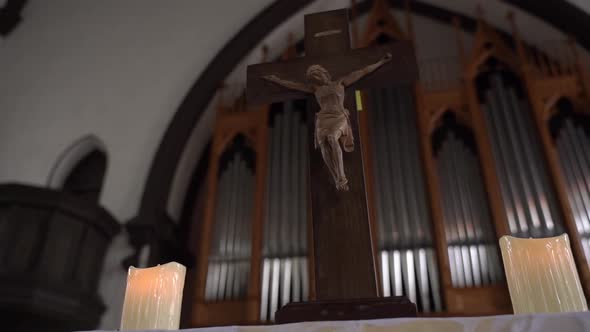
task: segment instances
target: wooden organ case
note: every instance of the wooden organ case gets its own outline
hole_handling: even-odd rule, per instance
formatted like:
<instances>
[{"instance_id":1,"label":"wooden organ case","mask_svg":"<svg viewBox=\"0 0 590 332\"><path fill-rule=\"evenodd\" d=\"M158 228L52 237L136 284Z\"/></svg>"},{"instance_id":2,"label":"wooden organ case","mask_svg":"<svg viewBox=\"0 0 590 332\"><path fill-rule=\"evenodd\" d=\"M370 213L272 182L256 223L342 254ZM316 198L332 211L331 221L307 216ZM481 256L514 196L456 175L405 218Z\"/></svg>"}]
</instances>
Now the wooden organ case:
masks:
<instances>
[{"instance_id":1,"label":"wooden organ case","mask_svg":"<svg viewBox=\"0 0 590 332\"><path fill-rule=\"evenodd\" d=\"M566 232L570 238L585 293L590 296L590 270L587 262L590 252L590 81L572 40L554 43L552 50L536 47L522 42L513 15L507 15L513 30L509 39L487 24L480 10L472 52L465 51L459 19L454 19L458 57L419 62L421 80L414 86L396 86L357 92L362 102L359 124L367 187L367 199L383 296L405 295L417 304L422 316L505 314L512 312L497 241L503 235L547 237ZM276 309L289 302L314 298L308 203L305 102L280 103L249 110L240 96L231 107L218 106L208 177L206 202L197 236L200 240L190 324L196 326L272 323ZM406 2L406 28L402 28L392 14L387 1L375 0L361 38L355 20L352 27L353 46L358 47L399 40L414 40L410 8ZM292 37L284 57L297 56Z\"/></svg>"}]
</instances>

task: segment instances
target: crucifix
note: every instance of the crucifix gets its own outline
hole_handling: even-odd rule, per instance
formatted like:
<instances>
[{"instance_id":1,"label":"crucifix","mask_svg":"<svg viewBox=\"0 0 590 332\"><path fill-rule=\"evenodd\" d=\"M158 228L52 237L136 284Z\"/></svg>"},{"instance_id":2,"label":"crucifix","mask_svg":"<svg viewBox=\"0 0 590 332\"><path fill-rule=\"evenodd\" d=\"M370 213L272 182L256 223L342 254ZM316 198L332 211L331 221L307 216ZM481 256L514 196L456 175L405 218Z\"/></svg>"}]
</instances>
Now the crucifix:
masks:
<instances>
[{"instance_id":1,"label":"crucifix","mask_svg":"<svg viewBox=\"0 0 590 332\"><path fill-rule=\"evenodd\" d=\"M355 146L354 138L358 137L358 120L355 99L357 89L399 84L413 84L417 79L417 67L412 47L408 41L383 46L351 50L347 10L336 10L305 16L305 57L285 62L261 64L249 66L247 76L247 99L249 103L269 103L295 99L308 98L307 109L312 120L308 122L310 141L309 170L313 242L315 287L317 302L287 305L276 314L278 323L302 320L325 320L360 319L411 316L416 314L415 306L403 298L378 298L379 294L367 204L361 146Z\"/></svg>"}]
</instances>

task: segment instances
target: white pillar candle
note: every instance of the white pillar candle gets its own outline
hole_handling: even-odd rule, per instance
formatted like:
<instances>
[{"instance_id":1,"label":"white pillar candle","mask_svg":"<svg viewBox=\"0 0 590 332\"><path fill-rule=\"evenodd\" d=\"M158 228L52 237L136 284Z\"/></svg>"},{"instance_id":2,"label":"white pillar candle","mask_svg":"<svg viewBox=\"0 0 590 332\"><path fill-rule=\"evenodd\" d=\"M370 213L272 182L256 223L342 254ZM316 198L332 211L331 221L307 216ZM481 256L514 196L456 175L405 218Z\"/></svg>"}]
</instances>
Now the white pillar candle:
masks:
<instances>
[{"instance_id":1,"label":"white pillar candle","mask_svg":"<svg viewBox=\"0 0 590 332\"><path fill-rule=\"evenodd\" d=\"M576 267L571 251L567 233L560 236L537 239L526 239L504 236L500 239L500 243L506 275L513 308L515 314L549 312L587 311L587 303L580 282Z\"/></svg>"},{"instance_id":2,"label":"white pillar candle","mask_svg":"<svg viewBox=\"0 0 590 332\"><path fill-rule=\"evenodd\" d=\"M142 269L130 267L128 273L127 285L122 315L120 330L147 330L151 329L172 330L179 328L182 298L186 269L182 264L172 262L163 265Z\"/></svg>"}]
</instances>

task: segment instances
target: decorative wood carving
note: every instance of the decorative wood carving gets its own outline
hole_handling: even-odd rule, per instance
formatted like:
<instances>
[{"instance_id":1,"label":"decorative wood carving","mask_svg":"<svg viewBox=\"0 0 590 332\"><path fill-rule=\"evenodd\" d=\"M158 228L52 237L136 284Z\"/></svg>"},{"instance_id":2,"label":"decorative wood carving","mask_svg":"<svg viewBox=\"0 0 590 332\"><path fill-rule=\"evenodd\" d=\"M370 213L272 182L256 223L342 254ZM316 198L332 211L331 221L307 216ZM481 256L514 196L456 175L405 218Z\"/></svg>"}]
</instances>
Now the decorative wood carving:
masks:
<instances>
[{"instance_id":1,"label":"decorative wood carving","mask_svg":"<svg viewBox=\"0 0 590 332\"><path fill-rule=\"evenodd\" d=\"M386 36L393 40L408 40L406 33L402 30L397 21L393 16L387 0L375 0L369 14L367 22L367 26L361 47L365 47L377 41L381 35Z\"/></svg>"}]
</instances>

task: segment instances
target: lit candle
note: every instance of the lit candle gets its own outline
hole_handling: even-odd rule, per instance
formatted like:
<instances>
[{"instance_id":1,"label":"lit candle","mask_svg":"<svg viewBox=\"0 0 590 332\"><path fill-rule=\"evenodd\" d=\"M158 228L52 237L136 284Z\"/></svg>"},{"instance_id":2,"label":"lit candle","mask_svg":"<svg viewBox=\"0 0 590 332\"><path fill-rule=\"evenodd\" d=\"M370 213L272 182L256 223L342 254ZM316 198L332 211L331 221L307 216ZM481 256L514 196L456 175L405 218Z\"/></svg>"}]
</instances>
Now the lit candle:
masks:
<instances>
[{"instance_id":1,"label":"lit candle","mask_svg":"<svg viewBox=\"0 0 590 332\"><path fill-rule=\"evenodd\" d=\"M186 269L183 265L174 262L154 267L142 269L130 267L128 273L127 285L122 315L120 330L144 330L149 329L172 330L179 328L180 315L182 298Z\"/></svg>"},{"instance_id":2,"label":"lit candle","mask_svg":"<svg viewBox=\"0 0 590 332\"><path fill-rule=\"evenodd\" d=\"M569 240L566 233L561 236L537 239L523 239L510 236L504 236L500 239L500 243L505 270L513 308L515 314L547 312L560 312L587 311L587 305L570 247Z\"/></svg>"}]
</instances>

